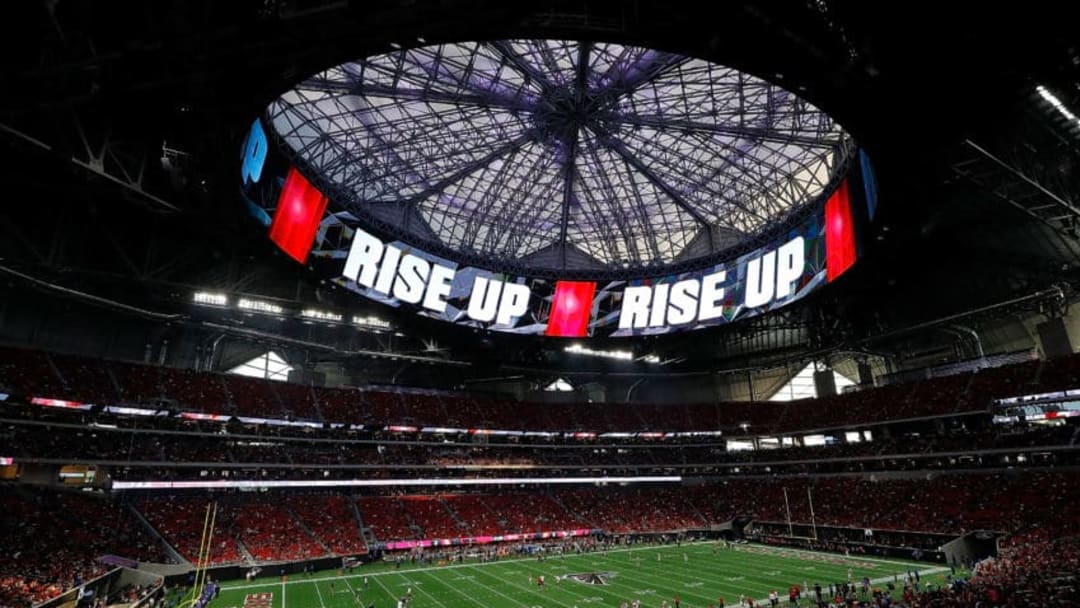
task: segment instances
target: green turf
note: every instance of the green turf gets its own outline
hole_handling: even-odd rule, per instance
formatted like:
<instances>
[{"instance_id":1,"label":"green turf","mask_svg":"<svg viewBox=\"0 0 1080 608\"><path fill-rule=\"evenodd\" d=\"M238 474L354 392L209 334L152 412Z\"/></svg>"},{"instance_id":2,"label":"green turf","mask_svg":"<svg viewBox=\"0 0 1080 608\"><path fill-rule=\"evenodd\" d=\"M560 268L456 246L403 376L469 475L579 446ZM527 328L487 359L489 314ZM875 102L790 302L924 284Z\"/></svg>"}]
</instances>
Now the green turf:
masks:
<instances>
[{"instance_id":1,"label":"green turf","mask_svg":"<svg viewBox=\"0 0 1080 608\"><path fill-rule=\"evenodd\" d=\"M679 546L645 547L562 557L548 557L543 563L533 558L511 558L493 563L469 563L438 567L414 567L404 563L399 571L385 565L365 566L343 576L336 571L289 576L285 583L278 577L228 582L210 608L243 608L248 598L247 608L357 608L354 594L358 592L365 607L374 601L376 608L396 608L396 600L412 588L413 599L408 608L616 608L624 601L641 600L642 607L655 608L679 595L682 608L704 608L722 595L728 606L736 605L740 594L762 601L773 588L781 595L783 605L787 605L786 591L791 584L845 582L850 567L857 582L864 576L882 584L915 568L927 576L926 581L940 583L947 568L895 560L813 553L753 546L714 550L713 544L698 543ZM556 575L590 572L614 573L606 585L592 585L569 579L556 583ZM272 593L269 604L259 605L254 595ZM547 583L542 590L529 580L543 574ZM368 577L368 588L363 588L363 578Z\"/></svg>"}]
</instances>

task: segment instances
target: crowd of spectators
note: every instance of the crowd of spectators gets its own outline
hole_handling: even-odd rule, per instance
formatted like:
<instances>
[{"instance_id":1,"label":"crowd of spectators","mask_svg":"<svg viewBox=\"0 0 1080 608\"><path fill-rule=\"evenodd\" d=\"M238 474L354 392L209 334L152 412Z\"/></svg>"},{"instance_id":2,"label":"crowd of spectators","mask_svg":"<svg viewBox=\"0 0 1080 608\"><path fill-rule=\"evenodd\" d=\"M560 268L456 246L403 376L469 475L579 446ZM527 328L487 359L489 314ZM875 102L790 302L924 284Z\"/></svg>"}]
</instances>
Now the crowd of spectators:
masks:
<instances>
[{"instance_id":1,"label":"crowd of spectators","mask_svg":"<svg viewBox=\"0 0 1080 608\"><path fill-rule=\"evenodd\" d=\"M850 477L739 479L717 484L688 487L595 487L556 490L552 492L365 496L354 499L360 518L378 541L479 536L582 528L601 529L609 533L652 532L700 528L744 516L764 523L794 524L876 531L876 544L892 542L890 531L936 534L934 542L974 530L1012 531L1044 521L1056 521L1059 529L1080 531L1080 474L1069 472L1012 472L1004 474L961 474L909 479L868 480ZM364 547L355 514L344 495L291 496L285 501L234 495L218 517L218 543L243 546L256 561L276 561L321 555L355 553ZM148 518L188 558L194 557L202 524L197 506L206 500L158 498L141 505ZM214 563L241 560L240 550L218 551ZM161 515L171 508L181 513L164 522Z\"/></svg>"},{"instance_id":2,"label":"crowd of spectators","mask_svg":"<svg viewBox=\"0 0 1080 608\"><path fill-rule=\"evenodd\" d=\"M877 436L874 441L729 452L722 438L695 444L653 442L646 440L621 444L539 443L488 444L452 439L417 441L411 438L356 439L346 435L337 438L264 436L244 427L233 433L180 430L158 427L134 429L98 424L81 424L11 419L0 424L6 455L22 459L73 459L101 464L134 463L113 472L117 479L149 479L149 468L182 462L189 466L173 470L168 477L234 476L236 465L298 471L295 466L330 466L343 476L355 475L356 469L401 471L483 469L511 472L516 469L539 475L600 466L613 470L642 471L676 467L685 472L739 475L770 473L828 473L897 470L1000 467L1018 464L1067 464L1080 459L1080 425L967 428L936 432L928 421L929 432ZM986 451L977 458L960 457ZM314 474L323 475L323 469L311 468Z\"/></svg>"},{"instance_id":3,"label":"crowd of spectators","mask_svg":"<svg viewBox=\"0 0 1080 608\"><path fill-rule=\"evenodd\" d=\"M377 541L480 536L586 528L617 534L635 532L654 533L703 528L739 517L752 518L761 534L779 536L789 524L804 536L812 520L827 543L900 545L928 549L950 537L972 530L1021 531L1009 544L1017 550L982 570L975 581L1032 579L1027 565L1048 557L1029 547L1046 546L1050 539L1080 534L1080 472L1006 472L998 474L960 474L877 480L849 477L735 479L722 483L696 486L594 487L525 492L425 494L351 497L343 494L221 494L214 498L218 505L210 560L211 564L272 562L361 553L367 548L361 526L366 526ZM76 493L28 491L18 486L5 486L0 501L5 513L6 560L0 580L0 594L11 604L50 597L104 571L95 558L107 553L148 561L164 561L166 553L125 507L107 498ZM136 505L149 523L186 559L196 561L209 497L189 495L148 497ZM1066 550L1056 556L1072 564L1076 556ZM863 529L874 529L873 539L858 538ZM1046 584L1038 581L1037 591L1047 592Z\"/></svg>"},{"instance_id":4,"label":"crowd of spectators","mask_svg":"<svg viewBox=\"0 0 1080 608\"><path fill-rule=\"evenodd\" d=\"M637 405L632 408L597 408L590 404L507 403L490 398L427 391L315 388L207 372L197 372L153 365L106 361L0 347L0 386L19 396L71 399L100 404L163 405L215 414L273 417L297 417L336 423L374 426L403 425L530 430L633 432L638 431L711 431L771 433L837 427L872 421L897 420L986 409L993 398L1077 387L1080 355L1047 363L1034 361L818 399L788 402Z\"/></svg>"},{"instance_id":5,"label":"crowd of spectators","mask_svg":"<svg viewBox=\"0 0 1080 608\"><path fill-rule=\"evenodd\" d=\"M39 397L195 410L232 416L296 417L376 428L276 428L178 419L114 419L105 427L97 413L52 412L48 407L0 426L6 457L135 462L110 469L113 479L186 479L213 476L270 479L355 477L359 466L370 479L403 476L438 468L442 477L504 475L519 466L531 476L572 474L584 468L617 475L674 467L684 474L722 474L728 481L697 486L581 487L549 491L372 496L220 494L211 564L286 561L366 552L365 534L378 541L477 536L587 528L618 534L701 528L742 516L756 520L763 534L782 535L784 527L815 525L832 529L828 543L852 543L859 529L874 529L874 540L861 543L928 547L946 537L977 529L1017 532L1003 557L980 566L970 587L912 595L911 606L974 606L978 600L1034 605L1076 596L1075 582L1051 573L1080 570L1075 534L1080 533L1080 472L1001 470L1021 464L1077 464L1078 426L1000 428L985 424L991 398L1080 387L1080 356L1044 363L1037 361L809 401L662 405L611 408L582 404L507 403L485 398L431 392L317 388L149 365L105 361L0 347L0 392L13 393L13 403ZM147 561L167 561L167 552L127 507L99 496L2 486L0 492L6 560L0 570L0 605L20 606L51 597L104 571L96 559L105 553ZM725 438L954 414L967 421L973 411L984 412L982 425L905 426L910 432L882 433L869 442L729 453ZM639 438L616 441L527 437L529 444L475 443L470 436L442 438L382 430L394 424L463 428L616 432L725 430L725 437L689 438L662 444ZM208 500L206 495L141 498L136 508L162 537L186 559L197 560ZM899 472L921 470L910 476L790 476L795 473ZM981 467L998 469L990 474L936 474L927 471ZM999 455L971 456L978 450L1017 450ZM5 406L5 417L19 417L18 408Z\"/></svg>"},{"instance_id":6,"label":"crowd of spectators","mask_svg":"<svg viewBox=\"0 0 1080 608\"><path fill-rule=\"evenodd\" d=\"M207 519L207 506L210 501L205 497L183 496L149 499L137 505L139 509L149 522L170 544L179 554L192 563L198 563ZM214 524L214 533L209 552L209 563L213 565L240 562L242 555L235 539L234 523L230 516L232 511L224 509L217 512Z\"/></svg>"},{"instance_id":7,"label":"crowd of spectators","mask_svg":"<svg viewBox=\"0 0 1080 608\"><path fill-rule=\"evenodd\" d=\"M953 536L976 529L1010 531L1035 522L1053 520L1080 527L1080 474L1060 472L988 475L941 475L931 478L872 480L843 477L808 479L791 478L734 480L721 484L682 488L586 488L559 490L538 498L536 494L456 495L413 497L367 497L359 499L365 524L374 518L396 517L400 525L396 532L384 526L375 531L379 540L406 538L441 538L465 525L469 535L495 534L586 527L615 532L659 531L698 527L731 520L738 514L762 521L786 522L788 512L795 523L863 529L927 532ZM424 503L422 519L416 505ZM491 515L480 509L480 504L491 511Z\"/></svg>"},{"instance_id":8,"label":"crowd of spectators","mask_svg":"<svg viewBox=\"0 0 1080 608\"><path fill-rule=\"evenodd\" d=\"M353 555L366 552L366 546L360 531L354 507L350 505L347 497L340 495L290 495L285 500L285 504L294 512L301 523L331 552L340 555Z\"/></svg>"},{"instance_id":9,"label":"crowd of spectators","mask_svg":"<svg viewBox=\"0 0 1080 608\"><path fill-rule=\"evenodd\" d=\"M156 579L142 584L134 583L126 584L118 588L109 588L107 595L94 596L90 603L80 602L90 608L108 608L112 606L119 608L129 608L137 604L141 603L142 608L165 608L166 604L165 598L164 577L156 577Z\"/></svg>"},{"instance_id":10,"label":"crowd of spectators","mask_svg":"<svg viewBox=\"0 0 1080 608\"><path fill-rule=\"evenodd\" d=\"M253 500L248 499L236 504L223 504L223 509L229 513L228 518L235 522L233 529L237 540L241 542L250 557L257 562L297 561L326 555L329 551L316 540L292 513L275 500L271 501ZM352 523L346 520L340 523L346 527Z\"/></svg>"},{"instance_id":11,"label":"crowd of spectators","mask_svg":"<svg viewBox=\"0 0 1080 608\"><path fill-rule=\"evenodd\" d=\"M387 497L359 497L357 502L365 525L371 529L377 539L384 540L412 539L419 537L420 531L413 521L407 509L398 497L389 496Z\"/></svg>"},{"instance_id":12,"label":"crowd of spectators","mask_svg":"<svg viewBox=\"0 0 1080 608\"><path fill-rule=\"evenodd\" d=\"M102 496L71 492L47 491L0 485L0 531L0 552L4 557L0 569L0 606L25 606L50 599L79 584L104 574L107 568L96 559L108 553L136 560L160 562L168 561L160 542L141 525L127 508Z\"/></svg>"},{"instance_id":13,"label":"crowd of spectators","mask_svg":"<svg viewBox=\"0 0 1080 608\"><path fill-rule=\"evenodd\" d=\"M1018 607L1022 606L1072 608L1080 605L1080 537L1055 535L1037 538L1023 535L995 558L984 560L978 563L970 580L907 593L901 605L910 608L945 608Z\"/></svg>"},{"instance_id":14,"label":"crowd of spectators","mask_svg":"<svg viewBox=\"0 0 1080 608\"><path fill-rule=\"evenodd\" d=\"M922 532L871 530L869 535L864 528L809 525L801 523L794 523L789 525L785 522L755 522L751 531L753 537L769 544L786 544L813 550L865 552L876 553L876 548L889 548L918 549L924 551L937 551L947 542L956 538L956 534L942 534Z\"/></svg>"}]
</instances>

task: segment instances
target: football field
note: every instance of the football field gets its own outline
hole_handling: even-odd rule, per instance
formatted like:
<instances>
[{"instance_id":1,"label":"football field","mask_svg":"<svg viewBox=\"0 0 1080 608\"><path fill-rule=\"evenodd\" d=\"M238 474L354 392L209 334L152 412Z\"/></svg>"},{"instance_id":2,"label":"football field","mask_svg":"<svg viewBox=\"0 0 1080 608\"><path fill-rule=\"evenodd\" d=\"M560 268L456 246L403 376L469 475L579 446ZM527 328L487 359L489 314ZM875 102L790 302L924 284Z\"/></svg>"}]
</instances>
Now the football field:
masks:
<instances>
[{"instance_id":1,"label":"football field","mask_svg":"<svg viewBox=\"0 0 1080 608\"><path fill-rule=\"evenodd\" d=\"M498 562L419 567L403 564L399 570L387 565L366 565L349 574L330 571L305 575L227 582L209 608L353 608L362 607L396 608L397 600L411 591L410 608L618 608L621 603L639 600L643 606L658 608L665 599L670 605L678 595L681 608L703 608L723 597L728 606L737 605L740 594L762 601L775 589L786 606L789 585L846 583L849 568L856 582L866 576L879 587L898 577L902 581L908 570L919 570L925 582L943 583L948 567L877 558L837 555L751 545L714 549L713 544L697 543L678 546L649 546L598 553L549 557L542 561L532 558L508 558ZM535 581L541 574L547 583L539 588Z\"/></svg>"}]
</instances>

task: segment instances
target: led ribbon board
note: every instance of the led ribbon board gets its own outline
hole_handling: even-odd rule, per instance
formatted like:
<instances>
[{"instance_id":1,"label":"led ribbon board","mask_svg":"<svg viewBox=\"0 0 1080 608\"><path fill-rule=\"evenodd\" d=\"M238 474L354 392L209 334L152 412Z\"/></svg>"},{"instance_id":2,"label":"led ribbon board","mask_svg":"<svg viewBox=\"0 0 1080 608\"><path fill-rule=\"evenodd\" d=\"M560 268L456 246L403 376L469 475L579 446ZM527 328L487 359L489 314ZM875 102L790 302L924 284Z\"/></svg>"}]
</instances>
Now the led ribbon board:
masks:
<instances>
[{"instance_id":1,"label":"led ribbon board","mask_svg":"<svg viewBox=\"0 0 1080 608\"><path fill-rule=\"evenodd\" d=\"M855 263L859 248L859 234L868 220L867 198L876 199L869 163L858 164L795 225L755 249L695 270L629 280L563 280L506 274L479 267L465 265L380 234L375 229L333 204L334 195L323 192L269 142L260 120L252 125L241 159L241 191L252 215L267 228L268 236L291 258L314 269L320 276L361 297L438 320L491 331L561 337L616 337L661 334L715 327L771 311L801 299L838 278Z\"/></svg>"}]
</instances>

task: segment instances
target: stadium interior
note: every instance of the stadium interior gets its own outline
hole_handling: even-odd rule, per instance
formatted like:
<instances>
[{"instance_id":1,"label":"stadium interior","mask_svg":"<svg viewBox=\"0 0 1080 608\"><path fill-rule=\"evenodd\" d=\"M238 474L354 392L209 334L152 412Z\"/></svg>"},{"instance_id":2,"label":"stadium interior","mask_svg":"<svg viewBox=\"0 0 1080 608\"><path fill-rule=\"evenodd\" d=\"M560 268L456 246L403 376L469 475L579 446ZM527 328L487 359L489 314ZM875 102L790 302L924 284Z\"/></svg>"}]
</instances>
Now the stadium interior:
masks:
<instances>
[{"instance_id":1,"label":"stadium interior","mask_svg":"<svg viewBox=\"0 0 1080 608\"><path fill-rule=\"evenodd\" d=\"M578 608L592 602L635 608L762 606L781 598L795 606L1080 606L1080 288L1080 36L1065 5L966 8L837 0L723 2L551 0L258 0L147 2L46 0L9 6L0 121L5 198L0 223L0 608L380 608L417 601L419 608Z\"/></svg>"}]
</instances>

